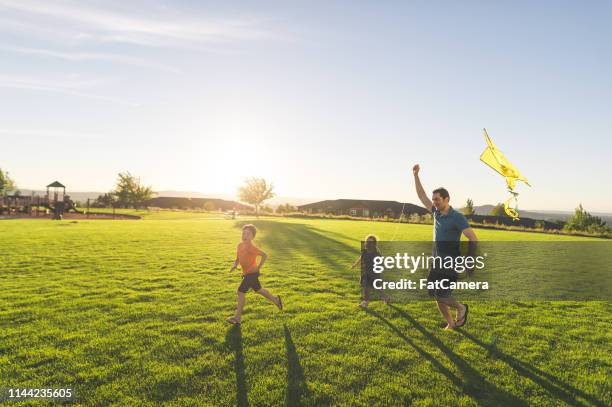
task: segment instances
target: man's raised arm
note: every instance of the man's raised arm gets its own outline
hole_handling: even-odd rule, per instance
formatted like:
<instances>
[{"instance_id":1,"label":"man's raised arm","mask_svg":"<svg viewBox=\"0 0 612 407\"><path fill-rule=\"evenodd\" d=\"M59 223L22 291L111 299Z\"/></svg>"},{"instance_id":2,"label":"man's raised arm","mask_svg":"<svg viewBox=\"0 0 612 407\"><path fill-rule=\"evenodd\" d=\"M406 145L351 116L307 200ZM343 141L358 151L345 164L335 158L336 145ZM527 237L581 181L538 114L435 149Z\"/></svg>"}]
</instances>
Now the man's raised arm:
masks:
<instances>
[{"instance_id":1,"label":"man's raised arm","mask_svg":"<svg viewBox=\"0 0 612 407\"><path fill-rule=\"evenodd\" d=\"M425 207L426 209L431 210L433 205L431 200L430 200L421 183L419 176L420 167L417 163L413 168L413 172L415 181L415 185L417 194L421 202Z\"/></svg>"}]
</instances>

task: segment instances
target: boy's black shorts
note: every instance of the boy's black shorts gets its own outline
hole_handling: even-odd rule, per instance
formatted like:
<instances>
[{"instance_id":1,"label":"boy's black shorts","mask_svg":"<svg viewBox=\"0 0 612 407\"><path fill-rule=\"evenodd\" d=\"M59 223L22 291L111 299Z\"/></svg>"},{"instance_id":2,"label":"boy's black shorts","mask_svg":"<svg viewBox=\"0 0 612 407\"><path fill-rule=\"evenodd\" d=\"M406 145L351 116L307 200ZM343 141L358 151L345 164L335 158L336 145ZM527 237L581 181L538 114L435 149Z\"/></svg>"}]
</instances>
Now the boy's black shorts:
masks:
<instances>
[{"instance_id":1,"label":"boy's black shorts","mask_svg":"<svg viewBox=\"0 0 612 407\"><path fill-rule=\"evenodd\" d=\"M250 273L252 274L247 274L242 277L243 279L238 289L238 291L245 293L251 288L255 291L259 291L262 287L259 281L259 273Z\"/></svg>"}]
</instances>

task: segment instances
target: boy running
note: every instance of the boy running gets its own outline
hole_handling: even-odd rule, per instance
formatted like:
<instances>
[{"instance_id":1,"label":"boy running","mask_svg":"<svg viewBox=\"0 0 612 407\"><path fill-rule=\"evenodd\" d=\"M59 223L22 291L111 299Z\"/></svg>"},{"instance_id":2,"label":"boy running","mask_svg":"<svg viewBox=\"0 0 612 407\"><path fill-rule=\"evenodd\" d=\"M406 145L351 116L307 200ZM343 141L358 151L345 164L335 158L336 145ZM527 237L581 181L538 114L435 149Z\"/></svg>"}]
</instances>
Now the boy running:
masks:
<instances>
[{"instance_id":1,"label":"boy running","mask_svg":"<svg viewBox=\"0 0 612 407\"><path fill-rule=\"evenodd\" d=\"M259 281L260 270L267 259L268 255L254 245L252 241L256 234L256 227L251 224L243 225L242 232L242 242L238 244L236 258L230 270L232 273L237 267L239 263L242 270L242 281L237 291L237 306L235 316L227 318L227 322L234 324L240 324L245 301L245 295L248 290L252 288L257 293L263 296L272 302L281 310L283 308L280 296L273 296L269 291L262 287ZM257 256L261 257L259 264L257 261Z\"/></svg>"}]
</instances>

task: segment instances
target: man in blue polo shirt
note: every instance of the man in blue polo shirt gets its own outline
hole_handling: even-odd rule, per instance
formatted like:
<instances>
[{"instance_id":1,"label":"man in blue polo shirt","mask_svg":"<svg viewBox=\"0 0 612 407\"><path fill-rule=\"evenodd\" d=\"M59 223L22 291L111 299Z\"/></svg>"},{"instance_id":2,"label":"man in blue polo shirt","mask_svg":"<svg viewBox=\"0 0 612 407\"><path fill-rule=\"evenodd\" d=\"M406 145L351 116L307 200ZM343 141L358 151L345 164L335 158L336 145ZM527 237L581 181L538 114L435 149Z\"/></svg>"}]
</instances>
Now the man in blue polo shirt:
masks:
<instances>
[{"instance_id":1,"label":"man in blue polo shirt","mask_svg":"<svg viewBox=\"0 0 612 407\"><path fill-rule=\"evenodd\" d=\"M417 194L423 205L432 212L434 224L433 249L433 255L443 257L447 256L456 257L460 255L460 248L459 244L462 233L466 236L470 242L476 242L477 238L464 215L451 207L449 203L450 198L448 191L444 188L435 189L430 200L421 183L419 176L420 167L417 163L413 168ZM463 326L467 321L469 309L467 305L460 303L452 297L451 289L440 289L428 291L436 300L439 309L447 322L446 329L452 329ZM457 277L455 270L433 267L428 276L429 283L443 280L456 281ZM452 317L449 307L456 308L456 319Z\"/></svg>"}]
</instances>

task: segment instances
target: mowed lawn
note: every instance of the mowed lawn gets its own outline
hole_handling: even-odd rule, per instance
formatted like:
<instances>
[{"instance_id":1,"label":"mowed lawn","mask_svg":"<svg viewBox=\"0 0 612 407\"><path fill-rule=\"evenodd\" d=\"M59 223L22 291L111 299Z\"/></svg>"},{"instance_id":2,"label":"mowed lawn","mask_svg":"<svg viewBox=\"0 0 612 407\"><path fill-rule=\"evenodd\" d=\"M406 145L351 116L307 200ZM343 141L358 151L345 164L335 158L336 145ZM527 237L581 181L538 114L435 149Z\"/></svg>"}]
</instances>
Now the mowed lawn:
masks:
<instances>
[{"instance_id":1,"label":"mowed lawn","mask_svg":"<svg viewBox=\"0 0 612 407\"><path fill-rule=\"evenodd\" d=\"M609 302L471 302L469 323L464 329L449 333L440 329L441 319L433 302L419 301L388 306L374 301L367 312L359 308L359 272L348 268L359 254L359 241L368 233L375 233L382 239L431 240L431 226L354 221L268 218L227 220L204 215L159 212L135 221L88 221L0 220L0 387L74 387L79 405L178 405L184 406L227 405L364 405L539 405L612 405L610 378L612 371L612 315ZM285 309L282 313L255 293L249 293L242 326L233 328L224 321L235 310L235 291L240 281L239 272L228 273L240 238L240 225L250 220L260 228L255 242L271 256L262 271L262 285L283 296ZM565 237L502 231L477 230L480 239L499 240L569 239Z\"/></svg>"}]
</instances>

